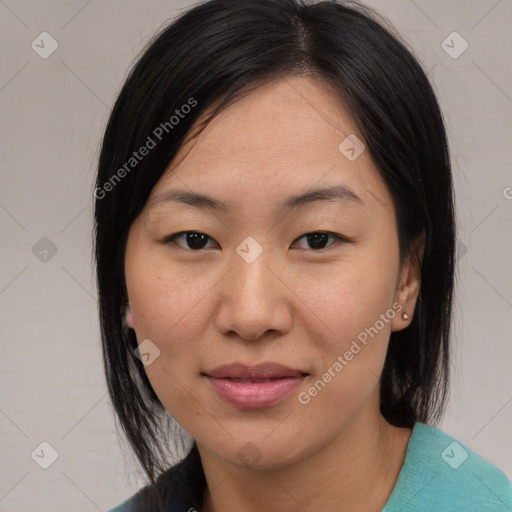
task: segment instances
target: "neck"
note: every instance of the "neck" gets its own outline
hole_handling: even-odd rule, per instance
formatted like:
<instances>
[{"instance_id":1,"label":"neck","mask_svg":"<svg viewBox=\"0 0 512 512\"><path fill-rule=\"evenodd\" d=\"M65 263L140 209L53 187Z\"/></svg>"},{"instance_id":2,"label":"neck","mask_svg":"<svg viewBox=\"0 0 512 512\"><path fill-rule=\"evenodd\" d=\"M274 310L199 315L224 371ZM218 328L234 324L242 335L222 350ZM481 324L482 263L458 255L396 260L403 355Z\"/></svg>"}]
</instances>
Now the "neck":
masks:
<instances>
[{"instance_id":1,"label":"neck","mask_svg":"<svg viewBox=\"0 0 512 512\"><path fill-rule=\"evenodd\" d=\"M207 482L202 512L228 512L239 510L249 512L265 510L269 512L294 512L301 509L311 512L374 512L384 507L394 487L404 460L412 429L392 427L380 414L369 413L379 408L369 407L334 439L313 454L298 461L275 469L262 469L236 466L220 459L212 454L202 445L198 445Z\"/></svg>"}]
</instances>

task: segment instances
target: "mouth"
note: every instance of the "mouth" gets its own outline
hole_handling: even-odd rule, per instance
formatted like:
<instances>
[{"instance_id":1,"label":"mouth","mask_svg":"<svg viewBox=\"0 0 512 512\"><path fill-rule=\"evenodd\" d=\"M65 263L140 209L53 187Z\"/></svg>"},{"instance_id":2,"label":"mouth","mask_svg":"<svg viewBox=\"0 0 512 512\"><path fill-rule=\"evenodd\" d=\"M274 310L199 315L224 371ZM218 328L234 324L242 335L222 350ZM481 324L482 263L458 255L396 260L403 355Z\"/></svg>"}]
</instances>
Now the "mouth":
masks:
<instances>
[{"instance_id":1,"label":"mouth","mask_svg":"<svg viewBox=\"0 0 512 512\"><path fill-rule=\"evenodd\" d=\"M287 367L277 363L264 363L252 366L245 365L240 363L224 365L204 373L204 375L214 378L221 379L225 378L227 379L252 382L253 381L267 381L285 378L308 375L307 372Z\"/></svg>"},{"instance_id":2,"label":"mouth","mask_svg":"<svg viewBox=\"0 0 512 512\"><path fill-rule=\"evenodd\" d=\"M201 374L209 381L212 388L218 396L231 406L241 409L253 409L273 406L280 402L290 394L310 373L291 368L275 363L264 363L256 366L249 366L242 364L225 365Z\"/></svg>"}]
</instances>

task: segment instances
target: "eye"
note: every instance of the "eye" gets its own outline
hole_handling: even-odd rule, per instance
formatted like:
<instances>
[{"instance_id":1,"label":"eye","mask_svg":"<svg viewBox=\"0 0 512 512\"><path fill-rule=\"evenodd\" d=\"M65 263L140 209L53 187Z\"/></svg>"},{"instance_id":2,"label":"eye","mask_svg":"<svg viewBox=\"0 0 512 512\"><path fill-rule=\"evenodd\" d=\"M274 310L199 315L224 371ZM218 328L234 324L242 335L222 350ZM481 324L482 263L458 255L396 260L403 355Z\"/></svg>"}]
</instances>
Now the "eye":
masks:
<instances>
[{"instance_id":1,"label":"eye","mask_svg":"<svg viewBox=\"0 0 512 512\"><path fill-rule=\"evenodd\" d=\"M335 240L334 244L338 241L348 241L340 236L330 232L312 232L308 233L297 239L298 240L305 238L307 242L310 246L309 248L316 250L320 250L333 245L333 243L327 245L328 238L332 236Z\"/></svg>"},{"instance_id":2,"label":"eye","mask_svg":"<svg viewBox=\"0 0 512 512\"><path fill-rule=\"evenodd\" d=\"M170 236L164 239L163 243L167 244L172 243L177 245L185 249L189 249L193 251L199 251L206 248L208 240L214 241L213 239L207 235L201 232L191 231L183 231ZM299 238L293 243L297 243L297 240L306 239L307 244L311 247L305 247L315 250L320 250L331 246L338 241L348 241L348 240L336 234L329 232L322 232L317 232L306 233ZM334 241L332 244L327 244L329 237L333 237ZM299 247L300 249L304 249L304 247ZM177 242L181 239L181 243Z\"/></svg>"},{"instance_id":3,"label":"eye","mask_svg":"<svg viewBox=\"0 0 512 512\"><path fill-rule=\"evenodd\" d=\"M185 231L183 232L177 233L168 237L164 241L164 243L174 243L179 246L183 248L192 250L197 251L205 248L207 240L213 240L209 236L205 234L200 232L190 231ZM181 244L176 242L178 240L184 240L185 246Z\"/></svg>"}]
</instances>

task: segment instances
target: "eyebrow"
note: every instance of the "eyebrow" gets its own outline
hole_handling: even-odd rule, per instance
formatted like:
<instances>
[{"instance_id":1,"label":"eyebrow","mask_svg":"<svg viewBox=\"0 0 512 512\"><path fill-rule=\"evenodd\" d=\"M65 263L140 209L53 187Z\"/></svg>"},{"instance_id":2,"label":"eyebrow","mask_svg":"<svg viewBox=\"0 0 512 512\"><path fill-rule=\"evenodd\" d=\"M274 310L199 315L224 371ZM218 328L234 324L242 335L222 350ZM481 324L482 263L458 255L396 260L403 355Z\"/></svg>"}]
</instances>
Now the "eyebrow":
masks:
<instances>
[{"instance_id":1,"label":"eyebrow","mask_svg":"<svg viewBox=\"0 0 512 512\"><path fill-rule=\"evenodd\" d=\"M360 206L364 205L362 199L350 188L345 185L339 184L309 190L303 193L289 197L280 205L281 212L287 212L316 202L337 200L345 202L351 202ZM184 190L169 190L154 199L150 205L150 209L165 203L172 202L182 203L199 208L226 213L233 203L228 202L224 202L206 195Z\"/></svg>"}]
</instances>

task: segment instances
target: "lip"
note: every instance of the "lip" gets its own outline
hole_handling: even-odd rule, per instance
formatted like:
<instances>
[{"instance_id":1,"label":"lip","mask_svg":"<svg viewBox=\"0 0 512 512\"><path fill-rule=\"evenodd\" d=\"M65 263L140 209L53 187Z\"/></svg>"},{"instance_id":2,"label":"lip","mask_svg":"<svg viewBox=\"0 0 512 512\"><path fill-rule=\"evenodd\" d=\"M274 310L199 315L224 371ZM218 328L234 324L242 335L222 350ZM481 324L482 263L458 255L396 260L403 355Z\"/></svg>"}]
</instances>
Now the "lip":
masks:
<instances>
[{"instance_id":1,"label":"lip","mask_svg":"<svg viewBox=\"0 0 512 512\"><path fill-rule=\"evenodd\" d=\"M281 401L293 391L309 374L300 370L290 368L277 363L264 363L252 366L237 363L218 367L203 374L211 384L214 391L227 403L237 408L244 409L254 409L272 406Z\"/></svg>"}]
</instances>

